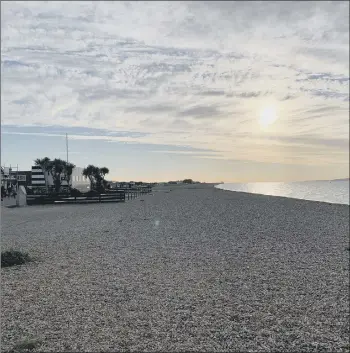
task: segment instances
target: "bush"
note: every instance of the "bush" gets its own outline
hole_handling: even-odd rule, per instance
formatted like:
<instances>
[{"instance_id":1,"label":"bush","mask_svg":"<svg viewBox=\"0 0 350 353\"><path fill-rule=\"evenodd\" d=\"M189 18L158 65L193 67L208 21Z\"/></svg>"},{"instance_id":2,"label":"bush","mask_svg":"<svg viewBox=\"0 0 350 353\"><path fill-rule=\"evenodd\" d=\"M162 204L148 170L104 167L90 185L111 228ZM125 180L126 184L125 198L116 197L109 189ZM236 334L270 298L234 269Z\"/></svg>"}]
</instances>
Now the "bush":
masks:
<instances>
[{"instance_id":1,"label":"bush","mask_svg":"<svg viewBox=\"0 0 350 353\"><path fill-rule=\"evenodd\" d=\"M90 197L93 196L98 196L101 194L97 191L95 190L91 190L87 192L82 194L84 196Z\"/></svg>"},{"instance_id":2,"label":"bush","mask_svg":"<svg viewBox=\"0 0 350 353\"><path fill-rule=\"evenodd\" d=\"M10 250L10 251L1 252L1 267L8 267L16 265L20 265L25 263L31 261L31 259L27 253L23 253L19 251Z\"/></svg>"},{"instance_id":3,"label":"bush","mask_svg":"<svg viewBox=\"0 0 350 353\"><path fill-rule=\"evenodd\" d=\"M76 197L83 195L81 194L83 193L79 190L75 188L72 188L70 192L71 194L71 196Z\"/></svg>"},{"instance_id":4,"label":"bush","mask_svg":"<svg viewBox=\"0 0 350 353\"><path fill-rule=\"evenodd\" d=\"M25 339L17 344L10 350L5 353L15 353L26 352L30 352L36 348L40 344L39 340L35 339Z\"/></svg>"}]
</instances>

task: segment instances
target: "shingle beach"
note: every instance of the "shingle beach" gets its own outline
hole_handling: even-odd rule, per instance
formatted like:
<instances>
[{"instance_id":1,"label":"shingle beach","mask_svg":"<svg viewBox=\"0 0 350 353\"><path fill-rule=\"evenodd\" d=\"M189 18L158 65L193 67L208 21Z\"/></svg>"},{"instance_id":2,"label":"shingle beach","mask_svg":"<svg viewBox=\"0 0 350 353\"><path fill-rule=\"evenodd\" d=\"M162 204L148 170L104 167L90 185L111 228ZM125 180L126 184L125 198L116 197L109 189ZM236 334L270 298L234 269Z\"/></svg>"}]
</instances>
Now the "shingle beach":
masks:
<instances>
[{"instance_id":1,"label":"shingle beach","mask_svg":"<svg viewBox=\"0 0 350 353\"><path fill-rule=\"evenodd\" d=\"M11 209L2 207L1 224L1 251L11 248L27 252L37 260L29 264L1 269L1 310L2 352L7 352L25 341L33 340L33 351L55 352L60 351L81 352L150 351L288 352L349 352L349 206L225 191L202 185L157 187L152 193L124 203L76 205L32 206Z\"/></svg>"}]
</instances>

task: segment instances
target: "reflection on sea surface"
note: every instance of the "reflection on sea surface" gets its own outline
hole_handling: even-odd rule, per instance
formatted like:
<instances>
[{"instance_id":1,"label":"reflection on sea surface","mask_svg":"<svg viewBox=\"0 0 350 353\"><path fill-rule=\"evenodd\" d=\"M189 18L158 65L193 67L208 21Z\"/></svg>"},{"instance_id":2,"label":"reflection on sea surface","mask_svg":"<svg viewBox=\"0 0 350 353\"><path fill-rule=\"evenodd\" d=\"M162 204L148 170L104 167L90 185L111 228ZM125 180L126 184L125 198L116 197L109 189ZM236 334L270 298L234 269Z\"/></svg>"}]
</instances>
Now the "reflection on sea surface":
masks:
<instances>
[{"instance_id":1,"label":"reflection on sea surface","mask_svg":"<svg viewBox=\"0 0 350 353\"><path fill-rule=\"evenodd\" d=\"M311 181L286 183L282 182L274 182L242 183L228 183L218 185L217 187L224 190L236 191L267 195L288 197L316 201L320 201L332 203L349 204L349 180L330 180L326 181Z\"/></svg>"}]
</instances>

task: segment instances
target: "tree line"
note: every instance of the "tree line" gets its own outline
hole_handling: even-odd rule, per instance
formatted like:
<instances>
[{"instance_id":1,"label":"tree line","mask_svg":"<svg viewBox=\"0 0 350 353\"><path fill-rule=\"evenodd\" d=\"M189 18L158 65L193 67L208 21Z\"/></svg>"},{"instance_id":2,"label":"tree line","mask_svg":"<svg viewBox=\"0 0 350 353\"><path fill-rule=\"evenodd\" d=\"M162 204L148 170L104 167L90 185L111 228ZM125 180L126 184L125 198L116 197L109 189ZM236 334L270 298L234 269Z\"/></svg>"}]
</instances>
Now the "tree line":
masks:
<instances>
[{"instance_id":1,"label":"tree line","mask_svg":"<svg viewBox=\"0 0 350 353\"><path fill-rule=\"evenodd\" d=\"M61 190L62 184L62 173L67 181L68 188L71 189L71 178L73 171L73 169L77 166L74 164L58 158L52 160L47 157L39 158L34 161L36 166L40 166L44 173L45 183L47 190L49 189L49 183L48 178L49 174L52 177L55 191L58 192ZM83 169L82 175L89 179L90 183L90 190L102 191L106 188L108 184L104 177L109 173L109 169L106 167L98 167L93 165L89 165Z\"/></svg>"}]
</instances>

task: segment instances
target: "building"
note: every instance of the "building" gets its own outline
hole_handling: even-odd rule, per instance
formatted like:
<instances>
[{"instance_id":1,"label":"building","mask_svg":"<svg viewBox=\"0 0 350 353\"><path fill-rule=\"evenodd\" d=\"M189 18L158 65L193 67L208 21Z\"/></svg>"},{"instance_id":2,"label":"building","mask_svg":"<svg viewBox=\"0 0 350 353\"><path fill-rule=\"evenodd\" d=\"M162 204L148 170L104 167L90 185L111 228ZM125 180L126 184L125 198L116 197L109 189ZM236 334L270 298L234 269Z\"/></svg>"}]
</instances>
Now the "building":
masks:
<instances>
[{"instance_id":1,"label":"building","mask_svg":"<svg viewBox=\"0 0 350 353\"><path fill-rule=\"evenodd\" d=\"M4 186L5 188L6 189L12 185L16 185L17 184L16 171L14 173L11 167L1 167L1 186Z\"/></svg>"},{"instance_id":2,"label":"building","mask_svg":"<svg viewBox=\"0 0 350 353\"><path fill-rule=\"evenodd\" d=\"M46 187L46 182L48 187L54 187L54 182L52 176L46 172L42 170L41 166L32 166L31 171L31 186L37 188ZM89 185L89 180L82 175L83 168L77 167L73 169L73 171L70 180L70 186L75 187L78 185ZM66 175L62 173L61 176L61 184L63 188L68 188L68 182L66 179Z\"/></svg>"},{"instance_id":3,"label":"building","mask_svg":"<svg viewBox=\"0 0 350 353\"><path fill-rule=\"evenodd\" d=\"M37 188L45 188L46 186L51 187L55 186L54 185L54 181L52 175L51 175L45 171L44 172L40 166L32 166L31 169L32 178L32 182L31 186ZM64 189L68 187L68 182L67 182L65 174L61 173L61 185Z\"/></svg>"},{"instance_id":4,"label":"building","mask_svg":"<svg viewBox=\"0 0 350 353\"><path fill-rule=\"evenodd\" d=\"M22 185L26 187L30 185L31 185L31 171L20 171L16 169L18 168L5 167L1 167L1 185L5 187L6 190L10 185L15 186L20 186Z\"/></svg>"},{"instance_id":5,"label":"building","mask_svg":"<svg viewBox=\"0 0 350 353\"><path fill-rule=\"evenodd\" d=\"M39 166L33 166L31 167L32 181L32 187L46 187L45 175L41 167Z\"/></svg>"},{"instance_id":6,"label":"building","mask_svg":"<svg viewBox=\"0 0 350 353\"><path fill-rule=\"evenodd\" d=\"M72 186L75 187L75 185L85 185L83 184L89 185L90 183L89 179L83 176L82 173L84 168L79 167L75 167L73 170L73 172L71 178Z\"/></svg>"},{"instance_id":7,"label":"building","mask_svg":"<svg viewBox=\"0 0 350 353\"><path fill-rule=\"evenodd\" d=\"M22 185L26 187L32 184L32 172L30 171L18 171L18 175L17 177L19 186Z\"/></svg>"},{"instance_id":8,"label":"building","mask_svg":"<svg viewBox=\"0 0 350 353\"><path fill-rule=\"evenodd\" d=\"M46 188L46 182L49 187L53 187L54 184L52 176L42 170L41 166L32 166L30 171L20 171L16 168L6 167L1 167L1 185L7 189L10 185L14 186L18 186L22 185L26 187L33 188ZM72 187L85 187L91 185L88 179L82 175L83 168L77 167L73 169L71 177L70 183ZM68 184L65 174L61 174L61 184L63 188L67 188Z\"/></svg>"}]
</instances>

